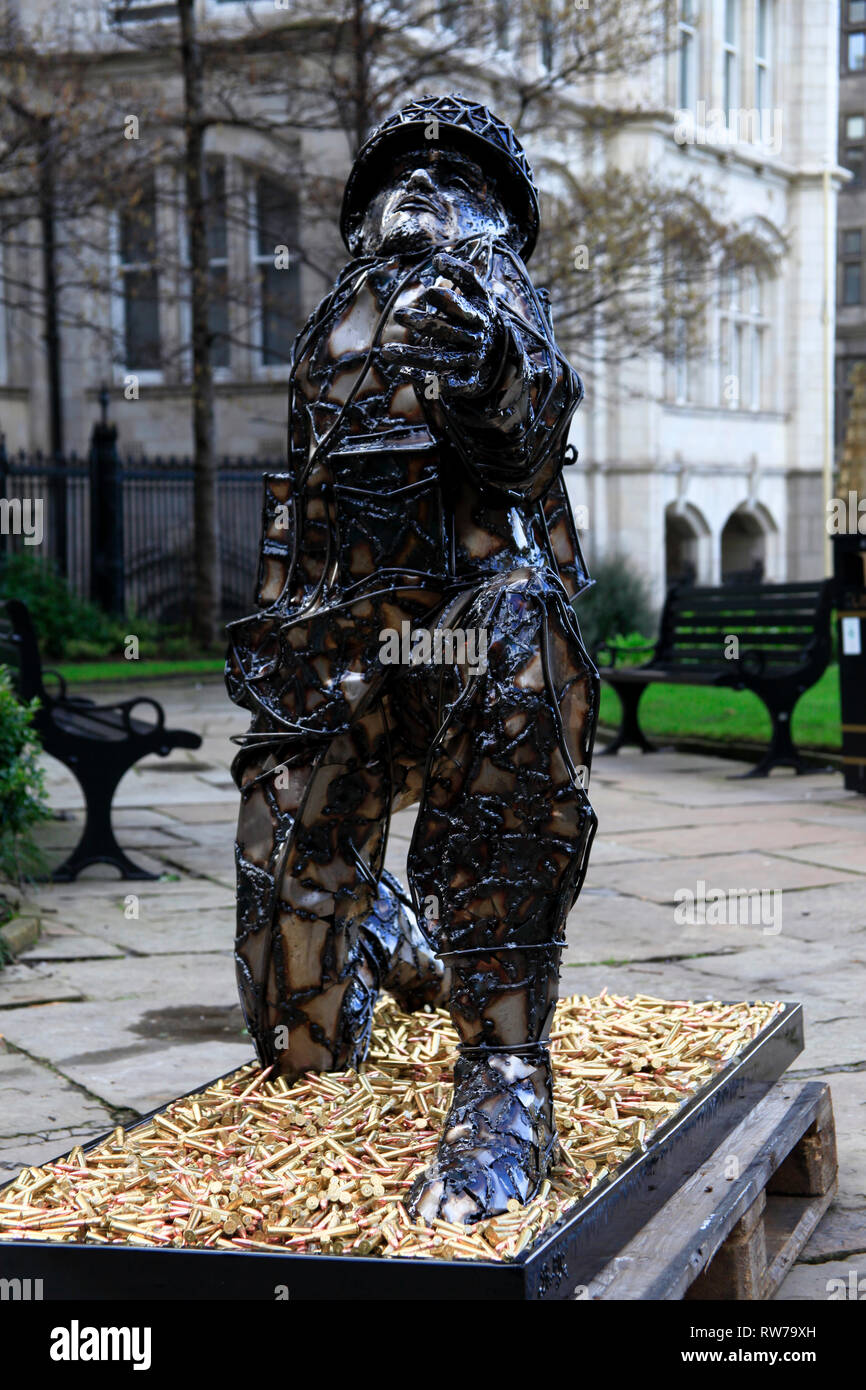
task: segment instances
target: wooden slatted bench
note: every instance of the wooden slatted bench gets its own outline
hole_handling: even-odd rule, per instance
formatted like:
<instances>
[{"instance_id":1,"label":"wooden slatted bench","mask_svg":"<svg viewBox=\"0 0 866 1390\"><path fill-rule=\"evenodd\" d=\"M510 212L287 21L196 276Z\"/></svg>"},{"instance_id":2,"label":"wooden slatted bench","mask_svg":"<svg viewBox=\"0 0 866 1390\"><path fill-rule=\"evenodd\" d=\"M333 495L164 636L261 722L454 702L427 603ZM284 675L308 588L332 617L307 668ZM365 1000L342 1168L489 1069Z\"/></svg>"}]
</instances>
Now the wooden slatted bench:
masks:
<instances>
[{"instance_id":1,"label":"wooden slatted bench","mask_svg":"<svg viewBox=\"0 0 866 1390\"><path fill-rule=\"evenodd\" d=\"M118 845L111 823L111 802L122 776L141 758L154 753L164 757L175 748L200 748L201 736L189 730L165 728L163 709L156 700L145 697L104 705L80 696L70 696L60 673L43 670L31 618L25 604L16 600L0 600L0 662L8 667L19 698L26 703L35 697L40 701L34 721L43 749L70 769L81 786L86 806L85 826L77 846L53 874L54 881L72 881L83 868L99 862L117 866L122 878L142 880L158 877L133 862ZM132 716L138 706L151 706L153 721ZM43 682L47 674L58 682L58 694L50 694Z\"/></svg>"},{"instance_id":2,"label":"wooden slatted bench","mask_svg":"<svg viewBox=\"0 0 866 1390\"><path fill-rule=\"evenodd\" d=\"M652 654L644 664L629 667L617 664L623 654L642 649L606 643L599 655L610 654L609 664L600 664L600 675L609 682L622 701L622 719L618 734L602 752L611 755L627 744L652 752L653 748L639 727L638 706L646 686L658 682L752 690L765 704L772 722L772 735L766 754L746 776L765 777L774 766L791 766L798 774L810 769L793 744L790 721L799 697L820 679L831 657L832 580L827 579L808 583L739 585L718 587L672 586L665 600L657 642L645 644Z\"/></svg>"}]
</instances>

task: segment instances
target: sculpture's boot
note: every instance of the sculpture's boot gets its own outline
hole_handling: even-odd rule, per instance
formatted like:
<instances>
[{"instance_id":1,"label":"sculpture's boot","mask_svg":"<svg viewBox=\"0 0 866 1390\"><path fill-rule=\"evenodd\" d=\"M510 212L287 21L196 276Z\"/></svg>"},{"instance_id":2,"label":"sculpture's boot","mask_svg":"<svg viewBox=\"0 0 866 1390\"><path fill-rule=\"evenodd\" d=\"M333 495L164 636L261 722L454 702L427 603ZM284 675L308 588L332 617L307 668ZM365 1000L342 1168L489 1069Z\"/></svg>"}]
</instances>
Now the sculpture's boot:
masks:
<instances>
[{"instance_id":1,"label":"sculpture's boot","mask_svg":"<svg viewBox=\"0 0 866 1390\"><path fill-rule=\"evenodd\" d=\"M505 1212L511 1199L523 1204L532 1198L550 1166L556 1147L551 1067L547 1040L556 1000L561 944L445 953L452 972L450 1011L461 1040L454 1076L454 1093L435 1160L415 1181L408 1197L409 1211L428 1222L437 1216L456 1223L469 1223Z\"/></svg>"},{"instance_id":2,"label":"sculpture's boot","mask_svg":"<svg viewBox=\"0 0 866 1390\"><path fill-rule=\"evenodd\" d=\"M380 877L377 897L370 913L360 928L361 943L377 972L379 987L387 990L405 1012L414 1012L426 1006L438 1007L447 1005L450 988L450 971L436 955L422 933L411 901L399 881L384 870Z\"/></svg>"}]
</instances>

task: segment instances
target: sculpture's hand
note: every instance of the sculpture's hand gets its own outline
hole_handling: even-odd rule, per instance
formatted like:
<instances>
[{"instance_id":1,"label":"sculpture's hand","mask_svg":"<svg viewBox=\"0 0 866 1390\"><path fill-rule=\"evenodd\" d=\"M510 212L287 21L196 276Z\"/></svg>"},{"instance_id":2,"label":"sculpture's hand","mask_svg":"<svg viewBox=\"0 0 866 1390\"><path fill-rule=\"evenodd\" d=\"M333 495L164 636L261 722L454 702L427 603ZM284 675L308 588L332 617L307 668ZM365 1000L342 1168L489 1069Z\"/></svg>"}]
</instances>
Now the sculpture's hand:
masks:
<instances>
[{"instance_id":1,"label":"sculpture's hand","mask_svg":"<svg viewBox=\"0 0 866 1390\"><path fill-rule=\"evenodd\" d=\"M435 381L438 394L446 397L471 397L484 394L490 388L502 365L505 334L490 293L471 266L444 252L434 256L433 264L439 276L437 282L420 296L415 307L395 310L394 318L408 330L408 343L383 345L382 352L387 360L400 366L407 376L428 386Z\"/></svg>"}]
</instances>

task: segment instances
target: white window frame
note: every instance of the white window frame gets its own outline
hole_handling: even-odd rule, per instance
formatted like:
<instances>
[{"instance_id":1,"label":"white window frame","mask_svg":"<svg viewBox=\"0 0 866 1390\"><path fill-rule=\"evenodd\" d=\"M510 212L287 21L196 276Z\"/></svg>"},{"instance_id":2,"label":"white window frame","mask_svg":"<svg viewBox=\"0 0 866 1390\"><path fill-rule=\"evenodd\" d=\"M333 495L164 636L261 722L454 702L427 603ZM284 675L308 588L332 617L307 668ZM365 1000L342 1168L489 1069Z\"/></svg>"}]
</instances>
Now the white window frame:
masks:
<instances>
[{"instance_id":1,"label":"white window frame","mask_svg":"<svg viewBox=\"0 0 866 1390\"><path fill-rule=\"evenodd\" d=\"M288 379L290 363L265 363L263 359L264 351L264 309L259 272L261 266L273 263L273 250L269 255L260 253L258 249L259 220L258 193L259 177L267 177L266 171L249 165L247 194L248 260L253 301L250 319L250 337L253 375L263 380L284 381Z\"/></svg>"},{"instance_id":2,"label":"white window frame","mask_svg":"<svg viewBox=\"0 0 866 1390\"><path fill-rule=\"evenodd\" d=\"M536 9L537 21L537 60L539 73L550 74L556 71L556 43L555 8L556 0L538 0ZM543 28L545 17L549 18L551 27L550 40L550 54L551 62L547 63L544 52L545 44L543 33Z\"/></svg>"},{"instance_id":3,"label":"white window frame","mask_svg":"<svg viewBox=\"0 0 866 1390\"><path fill-rule=\"evenodd\" d=\"M688 337L686 321L680 316L676 321L674 326L675 342L673 366L674 401L677 405L686 405L689 401L690 381L688 351Z\"/></svg>"},{"instance_id":4,"label":"white window frame","mask_svg":"<svg viewBox=\"0 0 866 1390\"><path fill-rule=\"evenodd\" d=\"M725 121L731 133L737 135L739 131L739 123L735 117L732 125L730 112L737 110L741 105L741 50L742 28L742 7L741 0L724 0L723 15L722 49L723 53L722 92L722 108L725 114ZM729 38L728 29L729 16L733 21L733 33Z\"/></svg>"},{"instance_id":5,"label":"white window frame","mask_svg":"<svg viewBox=\"0 0 866 1390\"><path fill-rule=\"evenodd\" d=\"M103 0L103 26L110 32L116 33L125 28L136 27L143 24L161 23L165 24L174 22L177 18L176 5L174 14L165 12L170 8L168 0L127 0L133 12L128 18L116 13L124 8L124 0Z\"/></svg>"},{"instance_id":6,"label":"white window frame","mask_svg":"<svg viewBox=\"0 0 866 1390\"><path fill-rule=\"evenodd\" d=\"M727 267L723 272L719 327L721 377L720 404L730 410L746 410L757 413L770 408L767 403L768 389L767 372L771 332L771 324L765 308L770 286L768 279L753 267ZM732 375L738 379L738 399L725 401L724 396L725 380Z\"/></svg>"},{"instance_id":7,"label":"white window frame","mask_svg":"<svg viewBox=\"0 0 866 1390\"><path fill-rule=\"evenodd\" d=\"M127 376L135 376L140 385L159 385L165 381L164 368L135 368L117 356L119 351L125 354L126 334L126 301L125 274L155 267L157 279L157 320L160 350L164 347L163 305L161 288L162 278L159 267L159 196L158 181L154 179L155 201L154 224L157 243L153 262L127 263L121 260L121 212L116 209L111 212L109 220L110 314L111 354L115 384L122 384Z\"/></svg>"},{"instance_id":8,"label":"white window frame","mask_svg":"<svg viewBox=\"0 0 866 1390\"><path fill-rule=\"evenodd\" d=\"M519 46L520 24L519 7L511 0L492 0L492 43L493 51L513 58Z\"/></svg>"},{"instance_id":9,"label":"white window frame","mask_svg":"<svg viewBox=\"0 0 866 1390\"><path fill-rule=\"evenodd\" d=\"M774 96L774 79L772 58L774 42L774 7L773 0L756 0L755 25L755 106L761 114L761 120L763 124L763 111L772 111ZM761 52L760 17L763 13L764 19L763 51Z\"/></svg>"},{"instance_id":10,"label":"white window frame","mask_svg":"<svg viewBox=\"0 0 866 1390\"><path fill-rule=\"evenodd\" d=\"M699 40L698 31L700 15L697 0L691 0L687 18L683 7L690 0L678 0L677 18L676 77L677 99L676 105L679 110L694 110L696 102Z\"/></svg>"},{"instance_id":11,"label":"white window frame","mask_svg":"<svg viewBox=\"0 0 866 1390\"><path fill-rule=\"evenodd\" d=\"M228 300L228 363L218 365L212 361L212 371L215 382L231 380L233 376L233 368L232 363L234 346L231 335L231 325L230 260L229 255L230 233L228 209L229 201L229 162L232 157L219 151L205 151L205 165L221 162L223 166L224 210L226 237L225 255L221 257L208 257L208 272L216 267L225 269L226 289ZM187 288L189 294L190 278L189 257L187 253Z\"/></svg>"}]
</instances>

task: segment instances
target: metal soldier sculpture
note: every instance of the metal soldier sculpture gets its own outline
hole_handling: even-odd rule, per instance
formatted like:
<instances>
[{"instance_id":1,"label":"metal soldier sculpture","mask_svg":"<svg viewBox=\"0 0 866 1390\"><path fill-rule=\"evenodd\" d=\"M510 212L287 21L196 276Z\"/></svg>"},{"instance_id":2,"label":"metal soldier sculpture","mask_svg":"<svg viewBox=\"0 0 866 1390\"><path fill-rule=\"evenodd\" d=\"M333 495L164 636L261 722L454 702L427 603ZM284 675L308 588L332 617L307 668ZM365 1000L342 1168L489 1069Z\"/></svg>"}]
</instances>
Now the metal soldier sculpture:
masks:
<instances>
[{"instance_id":1,"label":"metal soldier sculpture","mask_svg":"<svg viewBox=\"0 0 866 1390\"><path fill-rule=\"evenodd\" d=\"M531 169L513 132L481 105L451 96L422 98L386 121L363 146L347 183L340 227L353 258L299 335L290 372L290 471L267 478L258 612L231 625L227 680L231 697L254 716L233 769L242 798L237 841L238 901L237 967L243 1009L260 1057L286 1075L358 1066L366 1054L377 991L387 987L406 1010L446 1002L461 1040L453 1100L435 1162L416 1180L408 1200L416 1216L470 1222L530 1199L549 1166L556 1143L548 1046L566 918L584 877L595 820L585 789L597 711L598 677L582 645L570 601L588 583L560 473L570 420L583 394L579 378L556 348L547 299L524 269L538 233L538 204ZM407 863L413 898L383 868L390 813L417 802L419 810Z\"/></svg>"}]
</instances>

